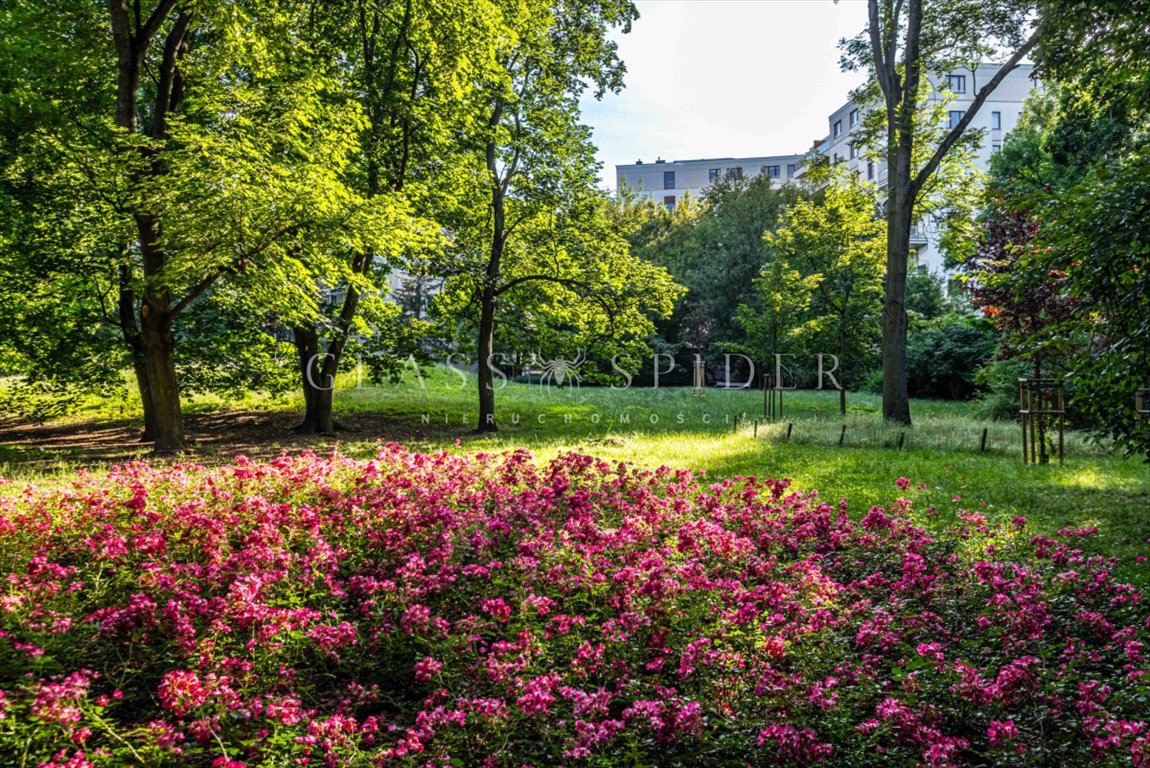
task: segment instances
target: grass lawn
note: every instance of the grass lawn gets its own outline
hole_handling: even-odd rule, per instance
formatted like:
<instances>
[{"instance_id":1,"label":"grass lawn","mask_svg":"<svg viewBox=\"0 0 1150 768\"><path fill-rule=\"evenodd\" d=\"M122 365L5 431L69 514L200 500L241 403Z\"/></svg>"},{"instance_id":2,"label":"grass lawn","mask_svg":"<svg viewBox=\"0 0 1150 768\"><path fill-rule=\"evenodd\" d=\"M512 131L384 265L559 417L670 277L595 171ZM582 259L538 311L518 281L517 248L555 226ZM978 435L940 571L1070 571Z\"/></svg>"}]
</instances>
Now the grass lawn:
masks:
<instances>
[{"instance_id":1,"label":"grass lawn","mask_svg":"<svg viewBox=\"0 0 1150 768\"><path fill-rule=\"evenodd\" d=\"M787 391L782 420L754 427L763 414L762 391L709 391L701 398L682 388L614 390L590 387L557 389L510 382L496 395L500 432L493 436L476 435L474 383L439 368L420 381L410 374L401 384L359 388L353 375L342 381L336 399L338 412L349 422L366 413L382 419L386 429L340 433L339 450L356 457L370 454L379 440L395 439L418 450L505 450L525 448L544 459L571 450L647 465L665 464L702 470L715 479L741 475L790 477L798 489L816 489L830 502L846 496L855 515L897 498L896 479L906 476L928 488L914 492L917 508L937 507L935 525L944 525L958 507L982 507L993 517L1025 516L1046 534L1064 527L1099 527L1099 534L1089 539L1091 551L1122 557L1124 577L1150 584L1150 563L1135 563L1137 556L1150 556L1150 465L1115 455L1068 432L1064 465L1024 466L1020 456L1020 428L1014 423L978 421L963 402L916 401L911 404L915 425L906 430L882 426L877 395L851 393L845 422L837 413L837 392ZM25 454L6 447L0 435L0 476L43 479L84 461L81 455L59 464L20 465ZM105 420L130 417L139 411L130 399L93 405L88 414ZM251 397L238 406L274 413L302 409L300 398L264 399ZM264 454L300 448L286 429L259 443ZM238 404L213 399L191 402L189 411L214 411ZM226 441L204 451L227 459L233 452ZM988 429L987 451L979 451L982 429Z\"/></svg>"}]
</instances>

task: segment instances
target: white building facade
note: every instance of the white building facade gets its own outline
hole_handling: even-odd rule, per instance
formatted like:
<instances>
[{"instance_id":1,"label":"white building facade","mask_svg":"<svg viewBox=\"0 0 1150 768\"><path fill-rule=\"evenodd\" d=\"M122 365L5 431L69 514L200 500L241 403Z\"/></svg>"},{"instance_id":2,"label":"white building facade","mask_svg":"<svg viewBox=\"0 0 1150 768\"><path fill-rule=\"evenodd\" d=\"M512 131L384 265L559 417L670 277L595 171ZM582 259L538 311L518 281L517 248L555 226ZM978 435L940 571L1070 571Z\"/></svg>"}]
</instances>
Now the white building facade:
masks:
<instances>
[{"instance_id":1,"label":"white building facade","mask_svg":"<svg viewBox=\"0 0 1150 768\"><path fill-rule=\"evenodd\" d=\"M778 184L801 181L803 165L816 159L845 164L845 168L883 189L886 185L886 165L884 161L869 161L864 147L854 139L861 129L865 110L853 101L849 101L829 115L826 136L805 153L756 157L644 162L616 166L617 189L628 188L640 196L664 204L672 211L687 192L697 198L704 196L707 186L720 175L731 174L745 176L765 174ZM1032 65L1024 64L1011 71L983 104L967 129L967 133L982 132L982 142L974 157L974 166L985 173L989 168L991 154L1001 148L1006 135L1018 122L1026 97L1037 86ZM931 78L933 100L947 99L945 122L947 126L957 123L969 108L976 94L999 70L999 64L983 64L976 67L960 69L942 77ZM939 229L931 220L916 224L912 237L913 267L944 273L944 256L938 247Z\"/></svg>"},{"instance_id":2,"label":"white building facade","mask_svg":"<svg viewBox=\"0 0 1150 768\"><path fill-rule=\"evenodd\" d=\"M1038 84L1034 78L1033 65L1024 64L1011 71L984 102L967 128L966 134L981 133L982 141L973 158L973 166L983 172L989 171L991 155L1001 147L1007 133L1017 125L1026 98ZM835 164L844 164L846 170L876 184L880 190L886 187L887 170L885 161L868 161L866 148L854 140L861 127L864 111L852 100L834 111L828 118L828 134L817 143L808 157L825 158ZM976 67L957 70L941 78L932 78L932 100L947 100L944 127L949 128L963 118L978 91L1001 69L999 64L983 64ZM944 273L944 254L940 251L938 226L929 220L916 223L912 236L912 267Z\"/></svg>"},{"instance_id":3,"label":"white building facade","mask_svg":"<svg viewBox=\"0 0 1150 768\"><path fill-rule=\"evenodd\" d=\"M785 155L742 158L722 158L673 161L658 159L652 163L645 163L641 160L634 164L616 166L617 189L630 189L640 197L664 204L669 210L673 210L688 192L698 200L709 185L721 176L748 177L762 175L771 178L773 183L780 185L795 178L805 158L804 154Z\"/></svg>"}]
</instances>

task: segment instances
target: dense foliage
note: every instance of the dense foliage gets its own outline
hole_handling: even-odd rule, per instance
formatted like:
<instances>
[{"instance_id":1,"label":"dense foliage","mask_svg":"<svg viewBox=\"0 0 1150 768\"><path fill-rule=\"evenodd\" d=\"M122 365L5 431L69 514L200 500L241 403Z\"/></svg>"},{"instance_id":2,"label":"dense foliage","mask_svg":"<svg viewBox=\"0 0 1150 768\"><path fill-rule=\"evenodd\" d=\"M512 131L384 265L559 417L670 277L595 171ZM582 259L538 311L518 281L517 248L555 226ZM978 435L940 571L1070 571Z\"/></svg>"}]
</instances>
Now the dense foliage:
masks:
<instances>
[{"instance_id":1,"label":"dense foliage","mask_svg":"<svg viewBox=\"0 0 1150 768\"><path fill-rule=\"evenodd\" d=\"M975 393L976 373L993 357L996 350L996 337L988 322L983 319L958 315L945 315L935 320L916 324L908 335L907 353L908 385L912 394L917 397L938 397L950 399L966 399Z\"/></svg>"},{"instance_id":2,"label":"dense foliage","mask_svg":"<svg viewBox=\"0 0 1150 768\"><path fill-rule=\"evenodd\" d=\"M1075 394L1070 407L1099 436L1110 438L1128 452L1150 457L1150 425L1134 412L1135 390L1150 384L1150 290L1145 212L1150 204L1150 153L1146 152L1147 110L1128 96L1138 90L1126 69L1114 68L1115 82L1094 72L1092 77L1075 78L1072 72L1056 68L1065 85L1030 97L1019 124L991 163L991 185L979 252L965 266L973 298L1000 329L1001 354L1029 361L1032 374L1063 375Z\"/></svg>"},{"instance_id":3,"label":"dense foliage","mask_svg":"<svg viewBox=\"0 0 1150 768\"><path fill-rule=\"evenodd\" d=\"M732 308L741 305L760 306L754 284L768 259L763 240L764 233L776 229L789 206L806 197L806 193L796 185L775 186L771 178L758 174L752 177L720 176L700 192L703 202L697 209L690 200L681 202L673 215L655 217L655 222L663 221L664 227L648 226L640 229L633 238L639 252L652 261L665 266L688 291L665 335L669 341L708 351L725 345L747 343L746 329L733 317ZM706 332L700 337L700 318L705 318Z\"/></svg>"},{"instance_id":4,"label":"dense foliage","mask_svg":"<svg viewBox=\"0 0 1150 768\"><path fill-rule=\"evenodd\" d=\"M539 466L526 453L420 456L391 445L367 462L306 454L259 465L240 458L228 468L125 466L99 477L81 474L65 487L14 489L0 499L0 569L7 573L0 610L0 758L6 765L139 765L683 766L810 765L1145 765L1149 758L1147 612L1141 595L1110 577L1111 561L1083 555L1074 542L1090 530L1064 531L1055 539L1029 535L1022 518L1003 528L956 504L953 529L935 539L912 522L913 512L911 481L897 480L903 497L852 522L844 507L789 490L787 481L744 479L707 484L691 472L641 471L573 454Z\"/></svg>"},{"instance_id":5,"label":"dense foliage","mask_svg":"<svg viewBox=\"0 0 1150 768\"><path fill-rule=\"evenodd\" d=\"M0 390L0 399L31 415L54 415L79 393L122 387L121 370L132 367L144 407L144 437L163 453L186 448L180 395L206 390L229 394L245 387L277 391L292 383L304 392L303 433L333 433L332 383L357 354L370 355L373 375L393 373L431 330L422 317L411 321L386 297L388 286L426 275L441 292L439 341L474 319L480 327L479 358L493 358L495 312L525 320L517 340L537 349L567 331L568 346L625 345L638 356L654 315L667 314L679 290L664 271L634 258L597 183L598 166L578 102L589 83L597 93L620 90L624 69L611 34L626 31L637 13L630 0L511 2L480 0L422 3L411 0L333 0L328 3L140 0L111 3L26 1L0 8L0 277L9 289L0 299L0 372L29 386ZM480 367L482 424L493 426L494 396L486 364ZM415 310L423 316L428 297L419 295ZM291 359L294 383L282 371Z\"/></svg>"},{"instance_id":6,"label":"dense foliage","mask_svg":"<svg viewBox=\"0 0 1150 768\"><path fill-rule=\"evenodd\" d=\"M788 206L775 231L764 234L767 263L755 281L763 311L756 312L753 306L741 305L735 315L747 332L753 350L767 355L798 350L837 356L839 381L854 386L873 362L878 344L886 230L876 218L873 188L852 178L826 187L817 201L799 200ZM796 345L793 350L780 345L784 333ZM840 404L845 415L845 389Z\"/></svg>"}]
</instances>

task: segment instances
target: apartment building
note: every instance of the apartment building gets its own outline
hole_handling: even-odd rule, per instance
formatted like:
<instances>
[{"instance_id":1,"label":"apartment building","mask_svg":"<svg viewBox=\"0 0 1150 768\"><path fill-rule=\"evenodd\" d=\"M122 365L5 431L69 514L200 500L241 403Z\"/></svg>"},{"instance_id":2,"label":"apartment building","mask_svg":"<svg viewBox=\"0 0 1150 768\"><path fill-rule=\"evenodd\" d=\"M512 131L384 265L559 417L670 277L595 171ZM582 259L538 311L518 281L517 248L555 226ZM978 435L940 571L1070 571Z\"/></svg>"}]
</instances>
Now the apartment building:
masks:
<instances>
[{"instance_id":1,"label":"apartment building","mask_svg":"<svg viewBox=\"0 0 1150 768\"><path fill-rule=\"evenodd\" d=\"M826 137L816 141L810 151L798 154L743 158L726 158L642 163L615 166L618 189L629 188L642 196L662 203L672 210L689 189L692 196L701 197L710 183L723 174L743 175L766 174L779 184L802 180L804 163L823 158L845 165L846 169L884 188L886 183L886 162L868 159L866 149L856 139L866 111L858 104L849 100L828 116ZM1017 124L1026 96L1037 86L1032 65L1021 65L1008 74L982 106L967 131L981 131L983 140L973 162L977 168L987 172L992 153L1000 149L1005 136ZM983 64L976 67L960 69L943 76L932 77L932 99L947 100L945 123L953 126L968 110L978 90L996 74L1000 64ZM938 227L932 221L923 221L916 226L912 238L916 267L943 272L943 255L938 247L939 237Z\"/></svg>"},{"instance_id":2,"label":"apartment building","mask_svg":"<svg viewBox=\"0 0 1150 768\"><path fill-rule=\"evenodd\" d=\"M1000 148L1006 135L1017 124L1026 98L1037 85L1032 65L1024 64L1011 71L983 104L967 129L967 133L982 132L982 142L974 157L974 166L984 172L988 171L992 154ZM887 171L885 161L869 159L867 149L855 140L865 113L856 102L848 101L829 115L827 135L815 144L806 159L825 158L833 163L843 164L848 171L885 189ZM999 64L983 64L975 67L956 70L944 76L931 78L933 100L947 100L944 127L952 127L965 115L979 89L999 71ZM912 234L912 247L917 267L939 272L944 272L944 256L938 248L939 234L937 225L929 220L917 223Z\"/></svg>"},{"instance_id":3,"label":"apartment building","mask_svg":"<svg viewBox=\"0 0 1150 768\"><path fill-rule=\"evenodd\" d=\"M795 177L806 155L800 154L738 158L719 158L673 161L658 159L652 163L644 163L641 159L634 164L616 166L617 189L631 189L640 196L663 204L672 211L687 192L697 199L711 183L722 176L748 177L765 174L775 184L783 184Z\"/></svg>"}]
</instances>

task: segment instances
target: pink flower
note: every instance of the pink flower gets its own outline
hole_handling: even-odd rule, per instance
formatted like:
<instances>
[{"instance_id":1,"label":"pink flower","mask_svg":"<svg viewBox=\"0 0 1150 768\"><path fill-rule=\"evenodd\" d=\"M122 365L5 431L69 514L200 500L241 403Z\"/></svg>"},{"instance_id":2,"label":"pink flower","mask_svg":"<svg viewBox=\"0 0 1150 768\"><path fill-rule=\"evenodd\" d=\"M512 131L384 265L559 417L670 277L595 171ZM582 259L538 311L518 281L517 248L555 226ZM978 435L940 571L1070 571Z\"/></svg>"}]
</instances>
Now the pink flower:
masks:
<instances>
[{"instance_id":1,"label":"pink flower","mask_svg":"<svg viewBox=\"0 0 1150 768\"><path fill-rule=\"evenodd\" d=\"M169 710L180 716L186 715L206 702L210 696L210 692L208 688L196 673L184 670L174 670L165 674L158 688L158 695L163 709Z\"/></svg>"},{"instance_id":2,"label":"pink flower","mask_svg":"<svg viewBox=\"0 0 1150 768\"><path fill-rule=\"evenodd\" d=\"M82 718L82 713L79 703L87 696L91 681L95 674L87 670L82 670L52 682L40 681L37 685L30 709L32 715L45 722L57 724L70 728L79 723ZM5 709L8 703L4 700Z\"/></svg>"},{"instance_id":3,"label":"pink flower","mask_svg":"<svg viewBox=\"0 0 1150 768\"><path fill-rule=\"evenodd\" d=\"M992 721L988 729L988 735L990 746L996 749L1002 748L1011 744L1018 738L1018 730L1013 720L1007 720L1005 721Z\"/></svg>"},{"instance_id":4,"label":"pink flower","mask_svg":"<svg viewBox=\"0 0 1150 768\"><path fill-rule=\"evenodd\" d=\"M430 625L431 611L429 607L419 604L408 607L405 611L401 620L401 625L405 634L413 634L426 631Z\"/></svg>"},{"instance_id":5,"label":"pink flower","mask_svg":"<svg viewBox=\"0 0 1150 768\"><path fill-rule=\"evenodd\" d=\"M484 601L483 606L483 610L497 620L502 621L508 619L511 615L511 607L501 598L492 598Z\"/></svg>"},{"instance_id":6,"label":"pink flower","mask_svg":"<svg viewBox=\"0 0 1150 768\"><path fill-rule=\"evenodd\" d=\"M679 708L675 715L674 728L682 735L688 737L698 737L702 731L702 710L699 702L691 702Z\"/></svg>"},{"instance_id":7,"label":"pink flower","mask_svg":"<svg viewBox=\"0 0 1150 768\"><path fill-rule=\"evenodd\" d=\"M426 657L415 665L415 678L420 681L429 681L444 668L443 663L430 657Z\"/></svg>"}]
</instances>

